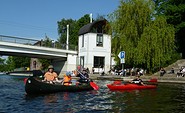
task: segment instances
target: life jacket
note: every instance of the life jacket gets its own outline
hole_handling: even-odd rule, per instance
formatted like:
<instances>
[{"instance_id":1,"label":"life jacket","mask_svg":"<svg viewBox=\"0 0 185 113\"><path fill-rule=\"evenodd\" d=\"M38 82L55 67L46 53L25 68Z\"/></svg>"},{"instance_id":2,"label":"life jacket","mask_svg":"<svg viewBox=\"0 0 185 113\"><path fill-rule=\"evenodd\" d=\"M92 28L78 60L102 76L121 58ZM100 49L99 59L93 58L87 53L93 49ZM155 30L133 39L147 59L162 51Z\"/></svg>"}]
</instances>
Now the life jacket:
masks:
<instances>
[{"instance_id":1,"label":"life jacket","mask_svg":"<svg viewBox=\"0 0 185 113\"><path fill-rule=\"evenodd\" d=\"M141 84L142 80L140 79L135 79L131 81L133 82L131 83L137 84Z\"/></svg>"},{"instance_id":2,"label":"life jacket","mask_svg":"<svg viewBox=\"0 0 185 113\"><path fill-rule=\"evenodd\" d=\"M66 75L64 75L64 85L71 85L72 81L71 83L72 78Z\"/></svg>"},{"instance_id":3,"label":"life jacket","mask_svg":"<svg viewBox=\"0 0 185 113\"><path fill-rule=\"evenodd\" d=\"M46 72L44 76L45 77L47 81L53 81L57 78L57 74L54 72L50 73L52 72Z\"/></svg>"}]
</instances>

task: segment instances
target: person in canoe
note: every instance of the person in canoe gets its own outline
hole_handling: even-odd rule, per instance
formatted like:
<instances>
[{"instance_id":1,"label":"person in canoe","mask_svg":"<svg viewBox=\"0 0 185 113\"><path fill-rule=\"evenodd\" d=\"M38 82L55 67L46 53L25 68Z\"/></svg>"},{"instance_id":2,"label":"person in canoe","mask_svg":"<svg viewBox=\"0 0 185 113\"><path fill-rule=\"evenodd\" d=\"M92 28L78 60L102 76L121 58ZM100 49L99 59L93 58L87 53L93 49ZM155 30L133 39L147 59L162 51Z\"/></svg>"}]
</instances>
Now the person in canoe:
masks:
<instances>
[{"instance_id":1,"label":"person in canoe","mask_svg":"<svg viewBox=\"0 0 185 113\"><path fill-rule=\"evenodd\" d=\"M71 72L66 72L66 74L64 76L63 81L63 85L72 85L71 79L72 80L71 76Z\"/></svg>"},{"instance_id":2,"label":"person in canoe","mask_svg":"<svg viewBox=\"0 0 185 113\"><path fill-rule=\"evenodd\" d=\"M139 75L137 75L136 78L131 81L131 83L137 84L140 85L145 85Z\"/></svg>"},{"instance_id":3,"label":"person in canoe","mask_svg":"<svg viewBox=\"0 0 185 113\"><path fill-rule=\"evenodd\" d=\"M59 79L58 81L58 76L56 72L54 72L54 68L51 64L49 67L48 65L48 71L44 74L44 78L43 82L45 82L45 81L49 83L54 83L56 80L58 83Z\"/></svg>"},{"instance_id":4,"label":"person in canoe","mask_svg":"<svg viewBox=\"0 0 185 113\"><path fill-rule=\"evenodd\" d=\"M87 69L83 69L82 73L78 71L77 77L81 77L80 78L78 81L81 83L88 83L90 81L89 76L86 70Z\"/></svg>"}]
</instances>

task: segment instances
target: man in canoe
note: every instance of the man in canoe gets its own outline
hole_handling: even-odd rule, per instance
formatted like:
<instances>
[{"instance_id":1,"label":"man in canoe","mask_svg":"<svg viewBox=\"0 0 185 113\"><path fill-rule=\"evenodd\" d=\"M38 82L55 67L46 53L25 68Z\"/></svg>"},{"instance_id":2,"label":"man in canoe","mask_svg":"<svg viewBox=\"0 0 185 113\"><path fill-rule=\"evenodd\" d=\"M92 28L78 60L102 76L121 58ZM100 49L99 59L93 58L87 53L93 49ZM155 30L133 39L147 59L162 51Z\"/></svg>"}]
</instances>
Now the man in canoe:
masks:
<instances>
[{"instance_id":1,"label":"man in canoe","mask_svg":"<svg viewBox=\"0 0 185 113\"><path fill-rule=\"evenodd\" d=\"M141 85L145 85L142 80L142 78L141 80L139 75L137 75L135 76L137 77L130 82L136 84Z\"/></svg>"},{"instance_id":2,"label":"man in canoe","mask_svg":"<svg viewBox=\"0 0 185 113\"><path fill-rule=\"evenodd\" d=\"M88 83L90 81L89 76L86 70L87 69L83 69L82 74L79 70L77 76L77 77L81 77L80 78L78 81L81 83Z\"/></svg>"},{"instance_id":3,"label":"man in canoe","mask_svg":"<svg viewBox=\"0 0 185 113\"><path fill-rule=\"evenodd\" d=\"M59 81L58 78L58 76L56 72L54 72L54 68L51 64L49 67L48 65L48 70L45 74L44 76L44 80L42 81L48 81L46 82L53 83L55 81Z\"/></svg>"}]
</instances>

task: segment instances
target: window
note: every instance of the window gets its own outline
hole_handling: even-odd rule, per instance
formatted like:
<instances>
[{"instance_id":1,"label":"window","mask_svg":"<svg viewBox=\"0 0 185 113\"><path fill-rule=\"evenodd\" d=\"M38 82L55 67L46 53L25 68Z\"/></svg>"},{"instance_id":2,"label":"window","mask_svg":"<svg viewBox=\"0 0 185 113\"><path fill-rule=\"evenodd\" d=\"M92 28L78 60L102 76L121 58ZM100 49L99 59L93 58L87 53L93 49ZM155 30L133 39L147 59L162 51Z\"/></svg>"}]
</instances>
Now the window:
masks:
<instances>
[{"instance_id":1,"label":"window","mask_svg":"<svg viewBox=\"0 0 185 113\"><path fill-rule=\"evenodd\" d=\"M80 56L80 64L83 68L84 66L84 56Z\"/></svg>"},{"instance_id":2,"label":"window","mask_svg":"<svg viewBox=\"0 0 185 113\"><path fill-rule=\"evenodd\" d=\"M104 64L105 60L105 57L102 57L94 56L94 68L104 67L104 66L105 62Z\"/></svg>"},{"instance_id":3,"label":"window","mask_svg":"<svg viewBox=\"0 0 185 113\"><path fill-rule=\"evenodd\" d=\"M96 42L96 46L104 47L103 46L103 34L97 34Z\"/></svg>"},{"instance_id":4,"label":"window","mask_svg":"<svg viewBox=\"0 0 185 113\"><path fill-rule=\"evenodd\" d=\"M82 35L82 47L84 47L84 35Z\"/></svg>"}]
</instances>

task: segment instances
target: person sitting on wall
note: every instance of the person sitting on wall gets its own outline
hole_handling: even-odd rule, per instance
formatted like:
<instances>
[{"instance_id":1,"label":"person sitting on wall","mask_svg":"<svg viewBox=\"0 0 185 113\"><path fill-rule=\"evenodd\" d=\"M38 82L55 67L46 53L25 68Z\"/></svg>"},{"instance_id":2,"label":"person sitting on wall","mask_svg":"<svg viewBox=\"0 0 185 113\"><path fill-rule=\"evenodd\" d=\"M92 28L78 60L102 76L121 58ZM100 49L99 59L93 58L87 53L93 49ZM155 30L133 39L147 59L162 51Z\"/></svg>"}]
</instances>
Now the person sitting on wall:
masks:
<instances>
[{"instance_id":1,"label":"person sitting on wall","mask_svg":"<svg viewBox=\"0 0 185 113\"><path fill-rule=\"evenodd\" d=\"M180 67L182 68L178 71L180 72L177 72L177 77L181 76L184 77L185 73L185 67Z\"/></svg>"},{"instance_id":2,"label":"person sitting on wall","mask_svg":"<svg viewBox=\"0 0 185 113\"><path fill-rule=\"evenodd\" d=\"M160 76L162 77L166 72L164 68L161 68L160 71Z\"/></svg>"},{"instance_id":3,"label":"person sitting on wall","mask_svg":"<svg viewBox=\"0 0 185 113\"><path fill-rule=\"evenodd\" d=\"M104 69L104 67L102 66L100 66L99 74L102 76L105 74Z\"/></svg>"},{"instance_id":4,"label":"person sitting on wall","mask_svg":"<svg viewBox=\"0 0 185 113\"><path fill-rule=\"evenodd\" d=\"M175 74L174 68L171 68L170 72L167 74Z\"/></svg>"},{"instance_id":5,"label":"person sitting on wall","mask_svg":"<svg viewBox=\"0 0 185 113\"><path fill-rule=\"evenodd\" d=\"M64 76L63 81L63 85L72 85L71 79L72 81L71 75L72 73L68 71L68 73L67 71L65 75Z\"/></svg>"},{"instance_id":6,"label":"person sitting on wall","mask_svg":"<svg viewBox=\"0 0 185 113\"><path fill-rule=\"evenodd\" d=\"M56 72L54 72L54 68L51 64L49 67L48 65L48 70L44 75L44 80L42 81L46 81L50 83L54 83L54 81L59 81L58 78L58 76Z\"/></svg>"},{"instance_id":7,"label":"person sitting on wall","mask_svg":"<svg viewBox=\"0 0 185 113\"><path fill-rule=\"evenodd\" d=\"M93 66L92 69L92 74L94 74L94 70L95 71Z\"/></svg>"}]
</instances>

